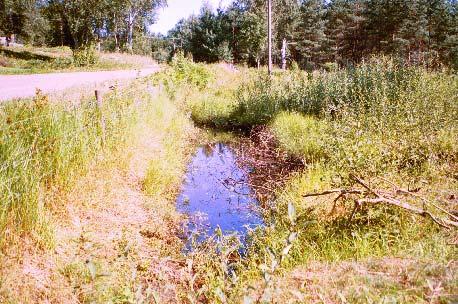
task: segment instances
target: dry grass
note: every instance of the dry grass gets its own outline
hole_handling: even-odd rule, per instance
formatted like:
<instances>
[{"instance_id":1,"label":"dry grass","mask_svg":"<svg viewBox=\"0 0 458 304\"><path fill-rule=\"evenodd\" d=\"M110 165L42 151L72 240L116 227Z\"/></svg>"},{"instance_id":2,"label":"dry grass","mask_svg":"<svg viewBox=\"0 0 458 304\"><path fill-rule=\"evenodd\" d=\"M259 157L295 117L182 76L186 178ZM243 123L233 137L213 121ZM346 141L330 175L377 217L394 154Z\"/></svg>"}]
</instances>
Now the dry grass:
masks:
<instances>
[{"instance_id":1,"label":"dry grass","mask_svg":"<svg viewBox=\"0 0 458 304\"><path fill-rule=\"evenodd\" d=\"M32 238L24 239L12 246L8 247L0 258L0 303L78 303L95 302L136 303L142 300L146 302L176 303L181 296L183 287L189 275L181 259L181 243L176 234L181 217L176 213L174 205L165 193L153 193L145 183L151 162L163 159L165 151L175 144L185 145L177 139L168 137L171 128L187 137L194 131L186 125L175 125L176 113L171 104L155 96L156 101L151 109L153 116L148 115L131 132L133 137L113 154L98 158L84 176L79 177L67 193L51 188L45 197L49 220L54 234L53 249L39 248ZM174 163L167 162L178 174L184 164L184 158ZM150 90L153 95L158 91Z\"/></svg>"},{"instance_id":2,"label":"dry grass","mask_svg":"<svg viewBox=\"0 0 458 304\"><path fill-rule=\"evenodd\" d=\"M122 64L126 64L138 67L148 67L155 66L158 64L149 56L135 55L131 54L121 53L100 53L100 58L105 61Z\"/></svg>"},{"instance_id":3,"label":"dry grass","mask_svg":"<svg viewBox=\"0 0 458 304\"><path fill-rule=\"evenodd\" d=\"M160 139L150 133L144 135L138 146L129 149L129 158L115 166L109 159L103 162L78 181L71 192L67 194L57 194L49 198L53 212L54 226L56 231L55 250L51 255L47 251L34 249L33 244L21 243L15 248L9 248L1 264L7 267L1 269L3 281L1 294L3 301L11 299L22 302L74 302L103 301L113 297L123 296L123 287L135 284L145 292L148 287L155 291L165 301L169 299L173 301L180 275L179 267L173 260L162 257L165 250L169 254L179 250L179 242L171 231L175 230L179 218L174 211L174 206L163 200L151 199L142 192L142 180L145 174L145 164L160 151ZM87 279L88 261L101 270L94 279Z\"/></svg>"},{"instance_id":4,"label":"dry grass","mask_svg":"<svg viewBox=\"0 0 458 304\"><path fill-rule=\"evenodd\" d=\"M272 295L273 299L272 303L324 303L328 304L339 303L449 303L457 300L458 289L457 282L458 264L453 260L446 263L426 263L413 260L387 257L379 259L373 259L357 262L347 262L333 263L313 262L306 266L301 266L281 276L276 277L274 285L276 288ZM254 298L259 297L254 290L252 296ZM422 293L424 297L417 297Z\"/></svg>"}]
</instances>

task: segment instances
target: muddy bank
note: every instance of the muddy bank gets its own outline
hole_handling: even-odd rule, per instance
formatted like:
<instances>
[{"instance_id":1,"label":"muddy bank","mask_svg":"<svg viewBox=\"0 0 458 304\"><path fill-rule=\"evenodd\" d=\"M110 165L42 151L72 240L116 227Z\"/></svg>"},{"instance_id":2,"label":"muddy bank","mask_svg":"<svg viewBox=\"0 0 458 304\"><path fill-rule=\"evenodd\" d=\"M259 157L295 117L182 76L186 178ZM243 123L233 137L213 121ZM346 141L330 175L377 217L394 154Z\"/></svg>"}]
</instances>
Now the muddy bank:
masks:
<instances>
[{"instance_id":1,"label":"muddy bank","mask_svg":"<svg viewBox=\"0 0 458 304\"><path fill-rule=\"evenodd\" d=\"M241 166L252 168L250 172L248 181L259 200L264 206L275 199L275 192L283 187L290 178L292 174L301 170L304 168L304 163L299 159L291 156L287 153L279 148L276 139L270 130L264 126L259 126L254 128L250 131L248 136L241 137L240 141L233 145L237 155L237 160Z\"/></svg>"}]
</instances>

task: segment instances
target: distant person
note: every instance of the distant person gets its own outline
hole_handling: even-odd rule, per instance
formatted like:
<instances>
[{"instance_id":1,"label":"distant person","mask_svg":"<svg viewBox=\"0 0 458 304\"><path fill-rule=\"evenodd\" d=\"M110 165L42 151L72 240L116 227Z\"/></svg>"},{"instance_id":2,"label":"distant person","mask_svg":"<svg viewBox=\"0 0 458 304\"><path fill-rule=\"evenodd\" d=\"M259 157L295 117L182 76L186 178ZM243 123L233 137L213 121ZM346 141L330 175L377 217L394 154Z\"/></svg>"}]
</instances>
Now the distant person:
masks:
<instances>
[{"instance_id":1,"label":"distant person","mask_svg":"<svg viewBox=\"0 0 458 304\"><path fill-rule=\"evenodd\" d=\"M9 47L10 46L11 38L12 37L8 36L6 38L6 46Z\"/></svg>"}]
</instances>

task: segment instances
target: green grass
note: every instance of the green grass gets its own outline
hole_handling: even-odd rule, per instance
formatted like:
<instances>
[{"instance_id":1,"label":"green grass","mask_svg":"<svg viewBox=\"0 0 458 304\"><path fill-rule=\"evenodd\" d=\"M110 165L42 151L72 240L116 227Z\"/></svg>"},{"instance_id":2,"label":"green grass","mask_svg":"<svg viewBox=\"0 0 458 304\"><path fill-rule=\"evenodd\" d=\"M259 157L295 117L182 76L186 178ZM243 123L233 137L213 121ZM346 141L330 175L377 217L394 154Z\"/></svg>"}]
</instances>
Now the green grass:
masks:
<instances>
[{"instance_id":1,"label":"green grass","mask_svg":"<svg viewBox=\"0 0 458 304\"><path fill-rule=\"evenodd\" d=\"M282 148L292 154L300 157L309 162L314 162L329 157L325 148L326 144L330 140L327 122L317 119L312 116L303 116L299 114L282 112L276 117L272 123L272 129L274 134Z\"/></svg>"},{"instance_id":2,"label":"green grass","mask_svg":"<svg viewBox=\"0 0 458 304\"><path fill-rule=\"evenodd\" d=\"M158 118L155 129L161 131L167 135L162 140L162 149L159 155L149 163L146 177L144 181L146 193L153 196L160 197L173 201L181 187L181 183L186 167L186 161L190 153L190 149L193 145L192 123L187 118L182 111L177 108L171 100L164 96L154 105L151 106L154 108L161 108L158 112Z\"/></svg>"},{"instance_id":3,"label":"green grass","mask_svg":"<svg viewBox=\"0 0 458 304\"><path fill-rule=\"evenodd\" d=\"M304 198L305 194L355 185L350 173L360 176L377 189L393 189L386 179L408 189L420 189L418 194L448 210L456 210L457 205L452 199L458 187L457 177L458 145L458 77L445 71L428 71L420 67L404 66L389 58L375 58L354 68L329 72L306 73L299 71L276 72L272 78L247 72L248 79L234 85L212 87L203 94L190 97L187 103L191 116L198 124L224 130L237 128L248 129L258 125L268 125L280 148L306 163L306 169L293 175L286 187L277 190L274 208L266 211L267 229L253 234L253 245L247 258L231 264L237 275L236 283L232 281L226 268L229 262L228 256L234 255L231 245L221 244L224 254L210 253L208 247L198 254L208 257L194 257L203 265L199 273L206 289L204 293L211 301L222 302L222 294L233 302L238 302L253 289L263 289L274 294L276 278L288 277L288 271L306 266L311 263L337 263L354 262L363 266L370 259L380 260L386 257L401 257L423 266L438 263L445 268L456 258L456 252L448 242L456 236L456 229L443 230L429 220L392 207L384 206L367 207L350 219L353 207L352 198L344 199L332 213L334 196L315 198ZM354 295L354 302L381 300L377 293L388 294L398 301L411 303L427 301L427 293L423 288L430 277L424 272L416 282L410 282L414 291L404 291L400 281L395 281L394 286L376 287L368 294ZM458 287L450 277L435 278L443 283L442 299L449 299ZM295 207L297 218L293 225L288 211L290 205ZM299 235L289 248L288 236L297 231ZM402 197L411 204L422 207L421 201ZM323 286L324 294L337 293L329 286ZM448 217L437 210L429 210L442 218ZM347 286L345 292L360 284L356 282ZM419 271L413 262L411 272ZM282 266L271 268L276 262Z\"/></svg>"},{"instance_id":4,"label":"green grass","mask_svg":"<svg viewBox=\"0 0 458 304\"><path fill-rule=\"evenodd\" d=\"M68 47L44 48L39 48L25 47L23 48L0 48L0 75L32 74L58 72L85 71L128 69L140 68L144 65L149 65L153 64L152 59L146 57L121 54L97 54L94 50L89 57L87 53L77 52L75 56Z\"/></svg>"},{"instance_id":5,"label":"green grass","mask_svg":"<svg viewBox=\"0 0 458 304\"><path fill-rule=\"evenodd\" d=\"M104 106L99 110L94 100L83 100L79 105L71 105L64 103L51 103L46 96L37 94L34 99L8 102L2 104L0 111L0 202L0 229L1 243L9 242L25 233L35 235L49 246L49 228L46 222L47 207L46 192L69 189L75 179L84 174L94 160L101 155L108 154L121 147L129 137L132 130L143 113L148 113L146 106L137 106L134 100L150 97L137 95L134 91L127 90L121 93L115 92L106 96Z\"/></svg>"}]
</instances>

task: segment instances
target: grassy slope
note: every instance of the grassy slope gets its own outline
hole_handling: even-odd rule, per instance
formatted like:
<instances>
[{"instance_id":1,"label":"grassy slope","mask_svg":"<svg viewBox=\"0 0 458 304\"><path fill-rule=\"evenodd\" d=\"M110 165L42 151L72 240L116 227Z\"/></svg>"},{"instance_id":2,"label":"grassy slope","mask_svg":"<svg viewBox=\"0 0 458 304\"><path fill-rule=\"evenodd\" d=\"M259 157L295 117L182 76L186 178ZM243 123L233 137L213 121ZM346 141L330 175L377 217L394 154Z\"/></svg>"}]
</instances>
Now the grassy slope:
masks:
<instances>
[{"instance_id":1,"label":"grassy slope","mask_svg":"<svg viewBox=\"0 0 458 304\"><path fill-rule=\"evenodd\" d=\"M361 210L351 221L352 201L348 199L331 213L333 197L303 198L304 194L329 188L353 186L348 173L357 173L374 187L388 189L392 187L381 176L405 187L421 188L420 193L451 211L456 208L456 116L456 77L443 73L431 73L421 70L402 70L388 62L372 63L355 71L310 75L294 72L276 75L272 83L252 71L230 72L220 67L206 68L179 58L163 73L153 79L166 95L152 98L149 86L144 83L123 92L114 92L102 110L106 126L103 146L99 110L89 103L74 107L50 104L44 96L38 96L31 102L5 105L1 111L2 202L2 236L3 244L0 295L11 301L37 301L44 299L89 302L135 302L143 298L163 302L220 302L239 303L243 298L248 303L264 300L268 302L401 302L405 303L446 302L457 292L456 249L449 244L456 242L456 230L445 231L426 219L383 206ZM178 218L170 201L175 197L194 132L189 117L198 123L220 128L245 127L266 123L282 149L304 160L307 169L294 175L284 189L277 189L275 208L265 211L269 224L264 231L253 231L252 244L246 259L240 260L237 244L233 239L217 238L192 255L183 257L176 237ZM27 282L14 289L15 282L23 279ZM53 256L46 248L53 248L57 253Z\"/></svg>"},{"instance_id":2,"label":"grassy slope","mask_svg":"<svg viewBox=\"0 0 458 304\"><path fill-rule=\"evenodd\" d=\"M163 302L175 302L180 295L181 275L186 273L176 259L180 258L181 242L176 238L179 218L170 202L181 180L194 131L193 127L174 102L151 86L150 80L142 80L118 92L114 92L105 97L104 107L99 111L91 101L84 101L78 106L49 103L46 96L38 96L32 100L2 106L2 162L1 181L3 199L1 228L2 249L0 273L0 302L38 302L42 301L69 302L125 303L131 301L159 299ZM105 133L101 131L101 115L104 119Z\"/></svg>"},{"instance_id":3,"label":"grassy slope","mask_svg":"<svg viewBox=\"0 0 458 304\"><path fill-rule=\"evenodd\" d=\"M58 72L85 71L115 70L141 68L141 67L154 65L155 63L151 58L144 56L121 54L101 53L97 63L87 66L79 66L74 63L71 50L66 47L46 48L27 47L23 48L0 48L0 75L30 74Z\"/></svg>"},{"instance_id":4,"label":"grassy slope","mask_svg":"<svg viewBox=\"0 0 458 304\"><path fill-rule=\"evenodd\" d=\"M456 229L443 230L429 220L395 208L382 205L362 208L351 221L353 202L351 195L333 210L334 195L306 198L302 195L330 189L357 186L349 173L356 174L376 189L392 191L394 183L405 189L419 189L418 194L447 210L458 210L456 201L458 148L457 102L458 82L456 76L441 72L428 72L420 68L404 68L387 59L380 59L347 71L308 74L297 71L279 73L271 80L263 76L256 76L231 90L219 88L190 100L188 104L194 120L198 123L224 129L266 124L277 139L280 148L303 160L307 169L296 174L285 188L277 190L276 208L272 213L272 228L255 235L255 249L246 261L231 266L239 269L237 282L229 282L223 279L225 271L218 263L228 263L228 256L212 257L219 262L205 266L201 274L212 288L205 294L217 301L226 296L236 302L248 294L247 301L263 299L280 303L287 301L324 302L368 302L393 301L409 303L450 301L457 292ZM402 200L419 207L425 206L420 199L400 196ZM441 218L452 219L428 203L426 208ZM292 224L288 209L295 210L296 221ZM316 287L319 280L324 281L324 286ZM405 275L394 275L396 269Z\"/></svg>"}]
</instances>

